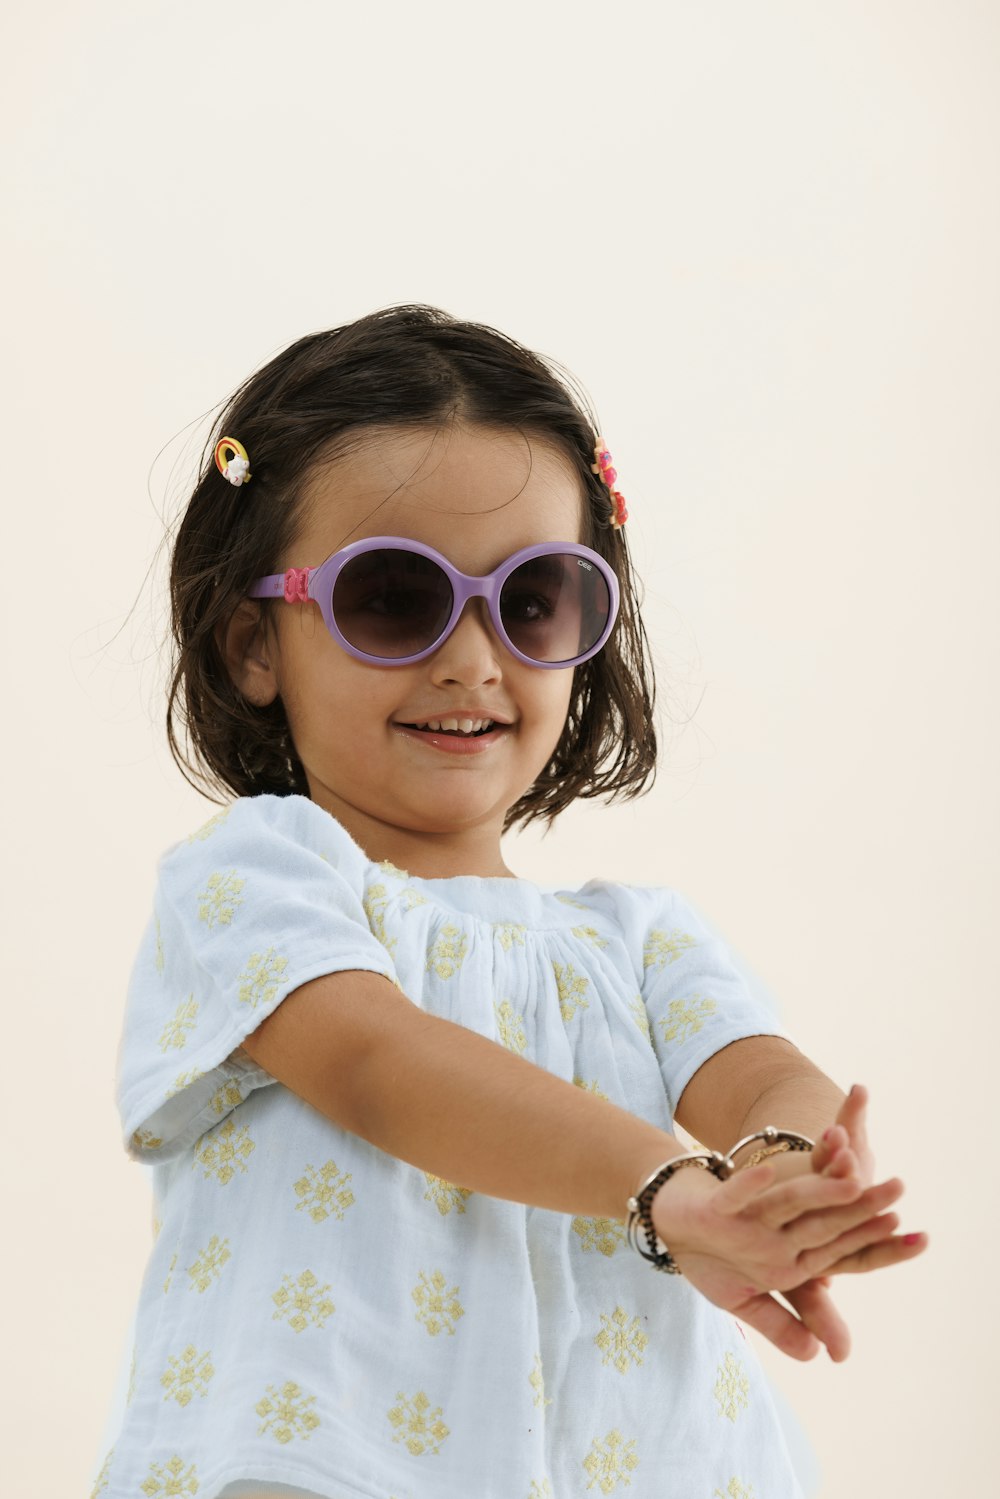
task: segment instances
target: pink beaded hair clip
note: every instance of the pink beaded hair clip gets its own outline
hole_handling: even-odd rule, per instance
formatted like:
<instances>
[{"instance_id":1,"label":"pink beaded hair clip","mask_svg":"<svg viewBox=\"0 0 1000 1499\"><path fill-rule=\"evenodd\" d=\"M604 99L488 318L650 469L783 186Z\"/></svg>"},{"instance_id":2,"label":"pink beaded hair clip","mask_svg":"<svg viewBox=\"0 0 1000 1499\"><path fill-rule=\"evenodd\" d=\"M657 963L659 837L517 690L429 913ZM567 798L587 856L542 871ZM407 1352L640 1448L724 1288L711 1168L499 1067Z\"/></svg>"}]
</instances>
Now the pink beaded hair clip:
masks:
<instances>
[{"instance_id":1,"label":"pink beaded hair clip","mask_svg":"<svg viewBox=\"0 0 1000 1499\"><path fill-rule=\"evenodd\" d=\"M593 471L609 489L612 509L609 525L614 529L620 529L628 518L628 513L623 495L614 486L618 474L613 466L611 455L604 442L603 438L599 438L594 450L596 462L591 466Z\"/></svg>"},{"instance_id":2,"label":"pink beaded hair clip","mask_svg":"<svg viewBox=\"0 0 1000 1499\"><path fill-rule=\"evenodd\" d=\"M245 447L237 440L228 436L220 439L215 448L215 462L224 478L232 485L239 486L250 481L251 477L249 456Z\"/></svg>"}]
</instances>

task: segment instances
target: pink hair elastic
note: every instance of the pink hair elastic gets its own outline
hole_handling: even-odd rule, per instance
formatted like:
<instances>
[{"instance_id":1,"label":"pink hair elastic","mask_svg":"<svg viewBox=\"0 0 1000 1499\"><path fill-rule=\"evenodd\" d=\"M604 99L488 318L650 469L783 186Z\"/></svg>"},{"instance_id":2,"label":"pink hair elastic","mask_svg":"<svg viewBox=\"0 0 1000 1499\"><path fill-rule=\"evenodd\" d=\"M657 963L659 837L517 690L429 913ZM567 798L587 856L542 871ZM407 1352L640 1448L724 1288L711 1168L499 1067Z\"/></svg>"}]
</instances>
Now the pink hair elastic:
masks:
<instances>
[{"instance_id":1,"label":"pink hair elastic","mask_svg":"<svg viewBox=\"0 0 1000 1499\"><path fill-rule=\"evenodd\" d=\"M628 513L623 495L614 487L618 472L613 467L611 455L604 442L603 438L599 438L594 450L596 462L591 466L593 471L609 489L612 512L609 523L613 529L620 529L628 518Z\"/></svg>"}]
</instances>

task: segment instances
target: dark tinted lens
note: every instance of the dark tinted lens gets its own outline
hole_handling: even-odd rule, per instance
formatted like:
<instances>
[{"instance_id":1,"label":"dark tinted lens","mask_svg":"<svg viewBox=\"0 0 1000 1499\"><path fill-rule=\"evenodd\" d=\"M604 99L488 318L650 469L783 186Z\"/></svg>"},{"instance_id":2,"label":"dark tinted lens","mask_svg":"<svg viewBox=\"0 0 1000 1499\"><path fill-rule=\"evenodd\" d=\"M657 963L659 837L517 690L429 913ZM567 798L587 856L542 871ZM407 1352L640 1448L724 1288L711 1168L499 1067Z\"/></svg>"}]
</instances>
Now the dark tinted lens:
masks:
<instances>
[{"instance_id":1,"label":"dark tinted lens","mask_svg":"<svg viewBox=\"0 0 1000 1499\"><path fill-rule=\"evenodd\" d=\"M593 562L575 555L553 552L523 563L507 579L501 591L499 608L505 629L515 647L533 660L552 663L570 661L587 652L600 639L608 620L611 604L607 582Z\"/></svg>"},{"instance_id":2,"label":"dark tinted lens","mask_svg":"<svg viewBox=\"0 0 1000 1499\"><path fill-rule=\"evenodd\" d=\"M380 659L397 659L420 653L435 642L444 629L451 612L453 595L448 578L434 561L409 551L381 549L359 554L341 569L334 588L332 604L337 627L352 646Z\"/></svg>"}]
</instances>

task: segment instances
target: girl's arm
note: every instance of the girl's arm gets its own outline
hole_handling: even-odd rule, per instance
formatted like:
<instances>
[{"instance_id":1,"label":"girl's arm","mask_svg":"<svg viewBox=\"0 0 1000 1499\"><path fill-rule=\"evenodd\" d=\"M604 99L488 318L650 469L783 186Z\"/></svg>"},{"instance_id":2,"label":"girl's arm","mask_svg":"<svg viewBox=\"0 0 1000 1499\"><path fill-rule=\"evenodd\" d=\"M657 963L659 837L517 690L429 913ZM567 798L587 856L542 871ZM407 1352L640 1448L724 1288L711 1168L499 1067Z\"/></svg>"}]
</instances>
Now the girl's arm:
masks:
<instances>
[{"instance_id":1,"label":"girl's arm","mask_svg":"<svg viewBox=\"0 0 1000 1499\"><path fill-rule=\"evenodd\" d=\"M243 1045L251 1058L335 1123L402 1160L476 1192L582 1216L624 1220L627 1199L657 1167L683 1150L673 1136L557 1077L460 1025L423 1013L382 976L360 970L321 977L295 990ZM824 1289L810 1284L846 1254L877 1245L883 1265L909 1256L898 1239L884 1244L896 1223L878 1215L901 1194L898 1182L865 1189L856 1170L815 1174L775 1186L776 1172L765 1164L723 1183L690 1168L676 1173L655 1198L654 1214L663 1239L684 1254L684 1272L709 1298L741 1315L792 1356L809 1357L824 1341L835 1358L846 1354L846 1330ZM731 1132L735 1120L719 1098L720 1125L704 1128L712 1139ZM797 1318L765 1293L780 1288L796 1308ZM791 1127L814 1122L812 1117L773 1121ZM704 1126L696 1108L688 1122Z\"/></svg>"},{"instance_id":2,"label":"girl's arm","mask_svg":"<svg viewBox=\"0 0 1000 1499\"><path fill-rule=\"evenodd\" d=\"M475 1192L583 1216L624 1219L628 1197L658 1166L685 1149L671 1134L553 1075L471 1030L421 1011L380 974L352 970L316 979L292 993L243 1045L252 1059L335 1123L402 1160Z\"/></svg>"},{"instance_id":3,"label":"girl's arm","mask_svg":"<svg viewBox=\"0 0 1000 1499\"><path fill-rule=\"evenodd\" d=\"M789 1042L776 1037L760 1036L735 1041L705 1062L690 1080L679 1102L675 1117L686 1131L711 1149L724 1151L737 1140L770 1124L800 1132L818 1141L836 1118L846 1097L834 1083Z\"/></svg>"}]
</instances>

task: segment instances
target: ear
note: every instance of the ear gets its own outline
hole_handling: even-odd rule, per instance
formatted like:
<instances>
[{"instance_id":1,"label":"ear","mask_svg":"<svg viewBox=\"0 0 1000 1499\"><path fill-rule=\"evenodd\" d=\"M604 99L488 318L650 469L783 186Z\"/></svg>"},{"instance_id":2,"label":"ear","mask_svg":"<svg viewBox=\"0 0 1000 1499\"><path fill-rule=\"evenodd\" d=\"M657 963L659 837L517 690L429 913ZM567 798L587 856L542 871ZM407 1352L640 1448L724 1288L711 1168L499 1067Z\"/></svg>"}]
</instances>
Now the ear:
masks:
<instances>
[{"instance_id":1,"label":"ear","mask_svg":"<svg viewBox=\"0 0 1000 1499\"><path fill-rule=\"evenodd\" d=\"M277 698L279 689L273 661L276 650L272 634L267 629L261 606L258 602L246 599L239 604L226 625L220 627L217 639L226 667L235 686L250 703L258 707L268 706Z\"/></svg>"}]
</instances>

